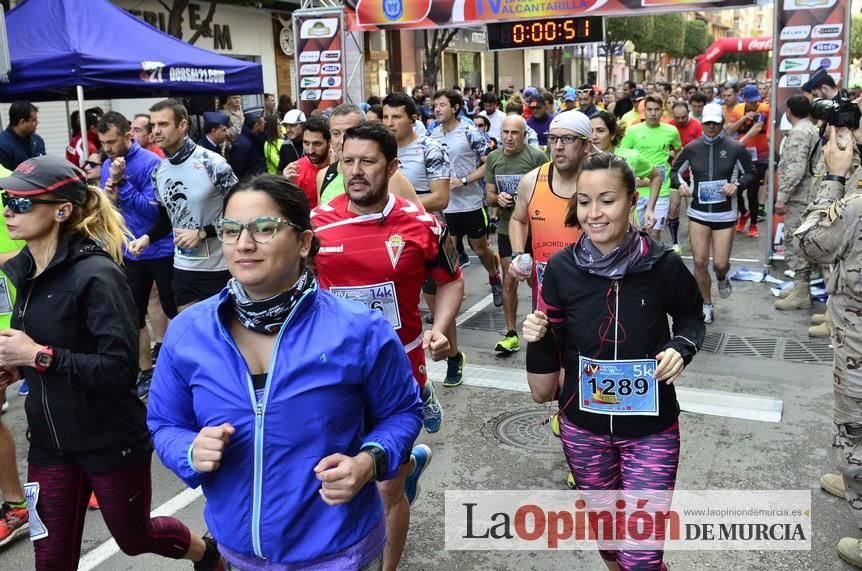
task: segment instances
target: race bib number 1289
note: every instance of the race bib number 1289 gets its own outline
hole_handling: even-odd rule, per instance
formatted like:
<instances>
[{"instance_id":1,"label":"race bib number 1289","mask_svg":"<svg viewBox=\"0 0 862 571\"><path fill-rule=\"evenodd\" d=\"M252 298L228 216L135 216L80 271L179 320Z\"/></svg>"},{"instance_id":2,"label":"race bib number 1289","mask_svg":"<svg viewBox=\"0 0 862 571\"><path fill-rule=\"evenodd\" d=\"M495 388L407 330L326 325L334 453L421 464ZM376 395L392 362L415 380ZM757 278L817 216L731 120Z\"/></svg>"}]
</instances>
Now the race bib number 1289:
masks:
<instances>
[{"instance_id":1,"label":"race bib number 1289","mask_svg":"<svg viewBox=\"0 0 862 571\"><path fill-rule=\"evenodd\" d=\"M579 360L579 410L600 414L637 415L657 416L659 412L658 407L658 389L654 374L657 364L655 359L633 360L594 360L582 356Z\"/></svg>"}]
</instances>

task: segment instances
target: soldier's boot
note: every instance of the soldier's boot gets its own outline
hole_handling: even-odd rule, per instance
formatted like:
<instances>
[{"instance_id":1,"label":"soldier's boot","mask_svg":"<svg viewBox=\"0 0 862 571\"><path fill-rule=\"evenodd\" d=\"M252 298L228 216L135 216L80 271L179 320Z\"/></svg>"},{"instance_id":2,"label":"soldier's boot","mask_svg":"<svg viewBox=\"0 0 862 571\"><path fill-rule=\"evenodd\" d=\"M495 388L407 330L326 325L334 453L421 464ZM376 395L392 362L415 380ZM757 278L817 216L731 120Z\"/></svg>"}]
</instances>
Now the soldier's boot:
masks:
<instances>
[{"instance_id":1,"label":"soldier's boot","mask_svg":"<svg viewBox=\"0 0 862 571\"><path fill-rule=\"evenodd\" d=\"M819 325L825 323L826 314L824 313L816 313L812 315L811 316L811 323L814 325Z\"/></svg>"},{"instance_id":2,"label":"soldier's boot","mask_svg":"<svg viewBox=\"0 0 862 571\"><path fill-rule=\"evenodd\" d=\"M862 541L855 538L845 537L840 540L837 545L837 549L839 557L848 563L858 568L862 568Z\"/></svg>"},{"instance_id":3,"label":"soldier's boot","mask_svg":"<svg viewBox=\"0 0 862 571\"><path fill-rule=\"evenodd\" d=\"M809 327L808 332L809 337L820 338L826 338L830 337L830 333L828 328L825 322L818 325Z\"/></svg>"},{"instance_id":4,"label":"soldier's boot","mask_svg":"<svg viewBox=\"0 0 862 571\"><path fill-rule=\"evenodd\" d=\"M779 300L775 302L774 307L779 310L790 310L807 309L811 307L810 291L807 283L797 282L792 289L787 297Z\"/></svg>"},{"instance_id":5,"label":"soldier's boot","mask_svg":"<svg viewBox=\"0 0 862 571\"><path fill-rule=\"evenodd\" d=\"M843 477L839 474L827 473L820 477L820 485L823 490L830 494L840 498L845 498L845 490Z\"/></svg>"}]
</instances>

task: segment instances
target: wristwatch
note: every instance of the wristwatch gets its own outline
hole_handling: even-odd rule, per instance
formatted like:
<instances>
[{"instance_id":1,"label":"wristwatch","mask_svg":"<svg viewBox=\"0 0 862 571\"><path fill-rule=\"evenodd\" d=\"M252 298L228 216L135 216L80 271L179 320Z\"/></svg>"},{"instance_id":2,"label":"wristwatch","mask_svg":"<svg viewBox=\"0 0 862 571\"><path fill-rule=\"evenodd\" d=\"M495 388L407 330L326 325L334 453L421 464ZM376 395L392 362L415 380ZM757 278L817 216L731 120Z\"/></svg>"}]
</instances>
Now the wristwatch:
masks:
<instances>
[{"instance_id":1,"label":"wristwatch","mask_svg":"<svg viewBox=\"0 0 862 571\"><path fill-rule=\"evenodd\" d=\"M45 346L40 350L38 351L35 358L34 367L38 373L46 373L53 363L54 353L53 348L49 346Z\"/></svg>"},{"instance_id":2,"label":"wristwatch","mask_svg":"<svg viewBox=\"0 0 862 571\"><path fill-rule=\"evenodd\" d=\"M197 230L197 235L200 240L206 240L207 236L207 233L205 228L200 226Z\"/></svg>"},{"instance_id":3,"label":"wristwatch","mask_svg":"<svg viewBox=\"0 0 862 571\"><path fill-rule=\"evenodd\" d=\"M466 176L460 178L460 182L465 186L468 184L468 180Z\"/></svg>"},{"instance_id":4,"label":"wristwatch","mask_svg":"<svg viewBox=\"0 0 862 571\"><path fill-rule=\"evenodd\" d=\"M360 452L367 452L372 457L374 470L373 479L378 480L384 476L388 472L387 456L385 450L379 446L370 444L361 447Z\"/></svg>"},{"instance_id":5,"label":"wristwatch","mask_svg":"<svg viewBox=\"0 0 862 571\"><path fill-rule=\"evenodd\" d=\"M835 181L841 183L842 185L846 184L846 178L842 176L838 175L830 174L828 174L823 177L823 181Z\"/></svg>"}]
</instances>

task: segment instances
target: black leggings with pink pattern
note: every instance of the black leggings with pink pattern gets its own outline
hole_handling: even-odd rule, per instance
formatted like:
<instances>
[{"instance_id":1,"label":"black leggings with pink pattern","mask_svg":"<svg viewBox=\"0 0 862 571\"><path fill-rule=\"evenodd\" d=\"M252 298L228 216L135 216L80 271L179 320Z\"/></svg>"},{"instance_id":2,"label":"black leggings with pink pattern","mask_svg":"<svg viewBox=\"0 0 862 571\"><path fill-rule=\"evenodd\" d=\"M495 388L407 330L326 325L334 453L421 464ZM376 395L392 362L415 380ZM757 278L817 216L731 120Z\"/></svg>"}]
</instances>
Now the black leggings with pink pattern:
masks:
<instances>
[{"instance_id":1,"label":"black leggings with pink pattern","mask_svg":"<svg viewBox=\"0 0 862 571\"><path fill-rule=\"evenodd\" d=\"M151 455L144 459L111 472L86 472L75 464L41 466L31 464L28 469L28 481L40 484L37 512L48 533L46 537L33 541L35 556L35 570L40 571L74 571L78 568L85 517L91 491L95 491L105 523L122 551L129 555L152 553L179 560L187 553L190 543L190 530L177 519L166 517L150 518L151 498Z\"/></svg>"}]
</instances>

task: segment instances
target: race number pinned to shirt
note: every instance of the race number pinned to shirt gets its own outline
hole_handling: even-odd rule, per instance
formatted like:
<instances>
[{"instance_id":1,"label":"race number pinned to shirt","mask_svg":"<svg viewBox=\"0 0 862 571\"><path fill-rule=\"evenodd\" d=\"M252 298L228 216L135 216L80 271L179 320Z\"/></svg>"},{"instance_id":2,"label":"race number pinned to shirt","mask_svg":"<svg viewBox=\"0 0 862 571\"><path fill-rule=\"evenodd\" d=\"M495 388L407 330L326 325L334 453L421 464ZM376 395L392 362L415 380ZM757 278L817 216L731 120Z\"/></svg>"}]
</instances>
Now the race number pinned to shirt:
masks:
<instances>
[{"instance_id":1,"label":"race number pinned to shirt","mask_svg":"<svg viewBox=\"0 0 862 571\"><path fill-rule=\"evenodd\" d=\"M508 193L513 199L518 195L518 186L523 175L495 175L495 182L498 193L503 192Z\"/></svg>"},{"instance_id":2,"label":"race number pinned to shirt","mask_svg":"<svg viewBox=\"0 0 862 571\"><path fill-rule=\"evenodd\" d=\"M728 197L720 191L727 184L727 180L716 180L714 181L706 181L698 183L698 199L701 204L714 204L724 202Z\"/></svg>"},{"instance_id":3,"label":"race number pinned to shirt","mask_svg":"<svg viewBox=\"0 0 862 571\"><path fill-rule=\"evenodd\" d=\"M40 488L40 484L37 482L33 483L26 483L24 486L25 498L27 502L27 506L29 518L29 534L32 541L38 540L48 536L48 531L38 514L37 510Z\"/></svg>"},{"instance_id":4,"label":"race number pinned to shirt","mask_svg":"<svg viewBox=\"0 0 862 571\"><path fill-rule=\"evenodd\" d=\"M752 161L757 161L758 159L758 153L757 148L753 147L747 147L746 150L751 156Z\"/></svg>"},{"instance_id":5,"label":"race number pinned to shirt","mask_svg":"<svg viewBox=\"0 0 862 571\"><path fill-rule=\"evenodd\" d=\"M658 172L660 173L661 177L662 185L665 181L667 176L667 165L656 165L655 167Z\"/></svg>"},{"instance_id":6,"label":"race number pinned to shirt","mask_svg":"<svg viewBox=\"0 0 862 571\"><path fill-rule=\"evenodd\" d=\"M398 307L397 296L394 282L389 281L377 284L365 286L353 286L331 287L330 292L337 297L354 301L364 304L367 308L381 311L396 331L401 328L402 324Z\"/></svg>"},{"instance_id":7,"label":"race number pinned to shirt","mask_svg":"<svg viewBox=\"0 0 862 571\"><path fill-rule=\"evenodd\" d=\"M189 249L182 249L175 245L175 256L190 260L201 260L209 258L210 254L208 240L202 240L197 247Z\"/></svg>"},{"instance_id":8,"label":"race number pinned to shirt","mask_svg":"<svg viewBox=\"0 0 862 571\"><path fill-rule=\"evenodd\" d=\"M580 356L579 361L579 410L598 414L637 415L658 416L658 390L654 374L657 364L655 359L631 360L595 360Z\"/></svg>"}]
</instances>

